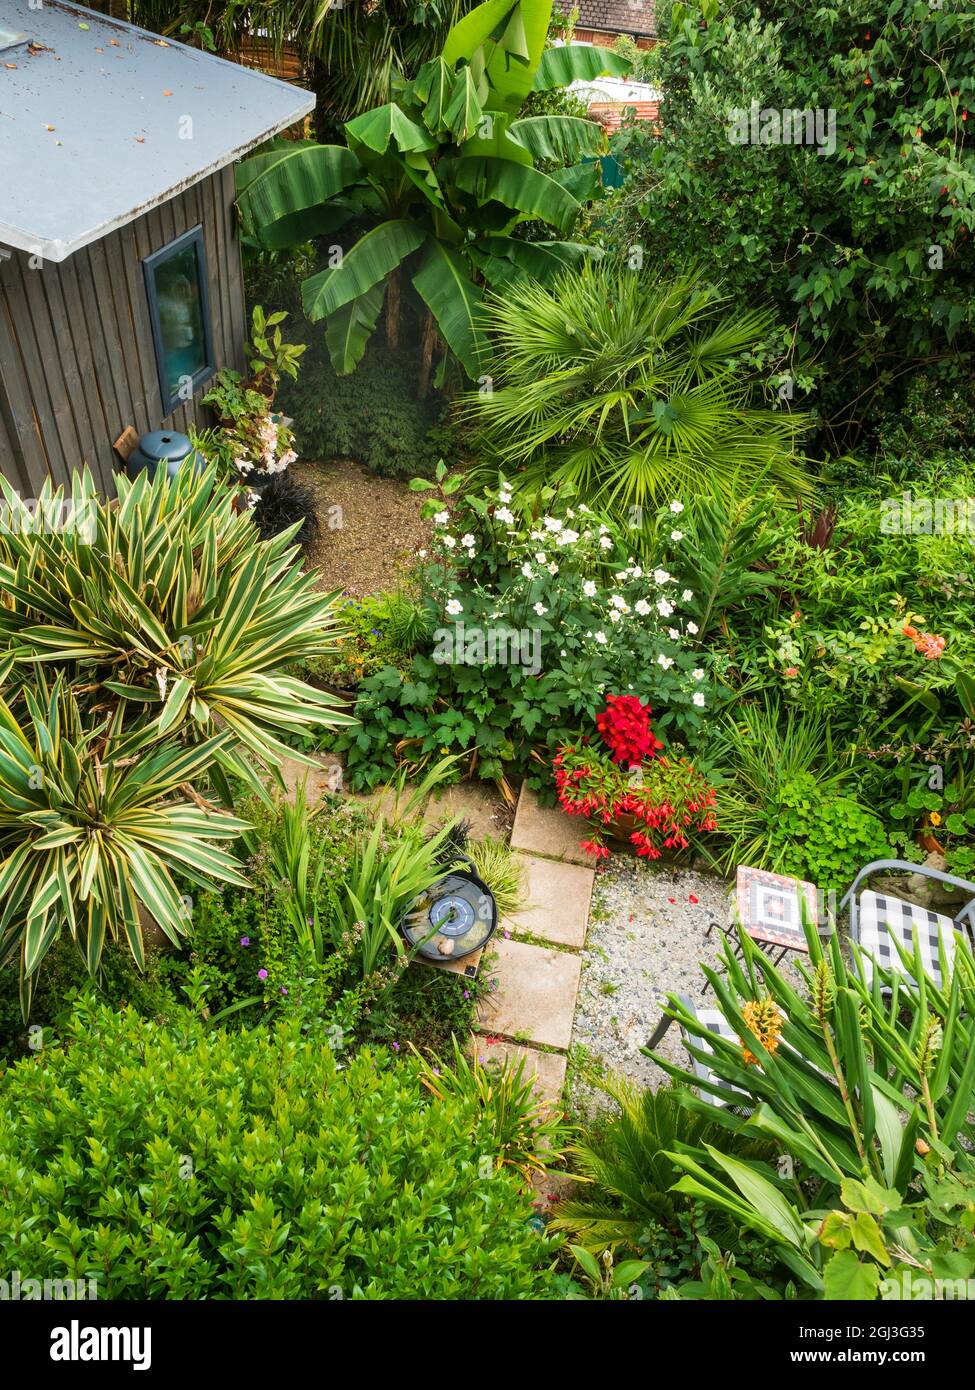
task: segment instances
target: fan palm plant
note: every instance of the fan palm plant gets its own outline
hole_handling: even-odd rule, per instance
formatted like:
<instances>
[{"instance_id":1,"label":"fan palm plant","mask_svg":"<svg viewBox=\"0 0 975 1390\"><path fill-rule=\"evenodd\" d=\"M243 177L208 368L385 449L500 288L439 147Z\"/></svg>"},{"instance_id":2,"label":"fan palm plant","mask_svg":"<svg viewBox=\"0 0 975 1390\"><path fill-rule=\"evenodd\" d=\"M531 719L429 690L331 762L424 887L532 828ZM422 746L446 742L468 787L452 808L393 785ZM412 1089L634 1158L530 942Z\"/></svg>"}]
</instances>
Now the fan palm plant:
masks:
<instances>
[{"instance_id":1,"label":"fan palm plant","mask_svg":"<svg viewBox=\"0 0 975 1390\"><path fill-rule=\"evenodd\" d=\"M600 1134L587 1136L570 1148L569 1157L576 1179L585 1184L577 1194L561 1202L553 1227L572 1233L584 1247L598 1254L622 1246L635 1249L647 1228L657 1223L670 1224L687 1199L673 1190L683 1172L669 1152L682 1144L697 1147L718 1142L739 1155L759 1160L771 1153L771 1145L760 1140L735 1141L711 1115L690 1111L681 1105L675 1088L640 1089L619 1075L601 1084L619 1109Z\"/></svg>"},{"instance_id":2,"label":"fan palm plant","mask_svg":"<svg viewBox=\"0 0 975 1390\"><path fill-rule=\"evenodd\" d=\"M669 497L745 493L760 477L785 490L801 491L807 484L795 456L803 418L752 404L753 384L734 361L758 344L771 326L767 315L752 310L724 313L724 302L696 271L668 281L632 269L616 271L588 262L546 284L528 280L513 283L487 301L486 325L493 342L492 390L469 395L466 408L498 465L511 475L514 488L535 490L544 484L570 485L585 501L632 521L632 509Z\"/></svg>"}]
</instances>

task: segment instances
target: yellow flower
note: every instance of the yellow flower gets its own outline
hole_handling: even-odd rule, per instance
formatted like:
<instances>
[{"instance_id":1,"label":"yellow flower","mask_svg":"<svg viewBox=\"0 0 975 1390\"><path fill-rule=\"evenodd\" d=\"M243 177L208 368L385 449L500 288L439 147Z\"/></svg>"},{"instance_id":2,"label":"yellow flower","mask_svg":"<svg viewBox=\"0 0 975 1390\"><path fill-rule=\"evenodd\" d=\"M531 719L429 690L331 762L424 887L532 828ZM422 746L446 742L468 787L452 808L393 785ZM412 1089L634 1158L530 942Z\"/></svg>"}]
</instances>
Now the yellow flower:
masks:
<instances>
[{"instance_id":1,"label":"yellow flower","mask_svg":"<svg viewBox=\"0 0 975 1390\"><path fill-rule=\"evenodd\" d=\"M771 997L765 999L746 1002L741 1008L742 1015L749 1028L767 1053L774 1054L777 1050L784 1019ZM758 1065L758 1059L749 1049L743 1039L739 1039L744 1050L743 1060L746 1065Z\"/></svg>"},{"instance_id":2,"label":"yellow flower","mask_svg":"<svg viewBox=\"0 0 975 1390\"><path fill-rule=\"evenodd\" d=\"M930 823L935 826L940 826L942 819L941 814L936 811L932 811L929 815Z\"/></svg>"},{"instance_id":3,"label":"yellow flower","mask_svg":"<svg viewBox=\"0 0 975 1390\"><path fill-rule=\"evenodd\" d=\"M442 754L447 755L449 754L449 748L446 746L442 746L440 750Z\"/></svg>"}]
</instances>

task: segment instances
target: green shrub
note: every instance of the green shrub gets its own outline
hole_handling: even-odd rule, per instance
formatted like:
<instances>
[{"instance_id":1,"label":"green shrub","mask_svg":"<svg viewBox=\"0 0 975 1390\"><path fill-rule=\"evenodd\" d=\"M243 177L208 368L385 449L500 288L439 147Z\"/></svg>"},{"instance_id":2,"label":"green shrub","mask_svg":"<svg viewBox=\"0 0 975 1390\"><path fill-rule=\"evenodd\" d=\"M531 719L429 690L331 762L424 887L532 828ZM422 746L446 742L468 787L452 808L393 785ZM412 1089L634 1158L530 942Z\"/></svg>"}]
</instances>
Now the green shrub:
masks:
<instances>
[{"instance_id":1,"label":"green shrub","mask_svg":"<svg viewBox=\"0 0 975 1390\"><path fill-rule=\"evenodd\" d=\"M94 1277L101 1298L374 1299L536 1298L545 1296L552 1245L532 1230L530 1197L523 1182L497 1162L491 1128L473 1104L458 1096L431 1099L412 1060L389 1061L368 1051L340 1062L329 1048L303 1037L297 1023L283 1024L269 1034L220 1032L185 1013L166 1030L124 1012L101 1008L78 1011L66 1047L47 1050L0 1076L0 1253L4 1266L28 1269L35 1278Z\"/></svg>"},{"instance_id":2,"label":"green shrub","mask_svg":"<svg viewBox=\"0 0 975 1390\"><path fill-rule=\"evenodd\" d=\"M354 374L338 377L319 341L319 332L303 362L298 382L283 381L279 393L279 407L292 417L297 446L302 457L316 460L351 459L380 476L402 479L431 475L439 457L453 457L452 431L443 424L443 401L435 394L422 401L417 399L416 362L406 353L393 353L375 338Z\"/></svg>"},{"instance_id":3,"label":"green shrub","mask_svg":"<svg viewBox=\"0 0 975 1390\"><path fill-rule=\"evenodd\" d=\"M832 890L842 893L849 887L861 866L890 855L889 841L881 821L853 797L825 792L814 774L800 774L782 787L769 834L767 853L769 862L779 871L810 881L825 891Z\"/></svg>"}]
</instances>

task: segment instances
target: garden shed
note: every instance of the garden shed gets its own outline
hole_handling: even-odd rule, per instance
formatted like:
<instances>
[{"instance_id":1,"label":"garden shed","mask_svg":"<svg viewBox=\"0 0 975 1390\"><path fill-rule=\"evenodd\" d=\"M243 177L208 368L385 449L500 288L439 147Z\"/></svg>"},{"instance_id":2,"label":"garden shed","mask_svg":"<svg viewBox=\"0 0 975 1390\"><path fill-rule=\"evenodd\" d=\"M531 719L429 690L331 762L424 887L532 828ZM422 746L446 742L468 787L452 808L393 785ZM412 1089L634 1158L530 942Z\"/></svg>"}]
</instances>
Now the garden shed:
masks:
<instances>
[{"instance_id":1,"label":"garden shed","mask_svg":"<svg viewBox=\"0 0 975 1390\"><path fill-rule=\"evenodd\" d=\"M114 444L129 427L137 434L164 427L182 431L205 415L199 396L216 369L241 365L245 318L241 262L234 212L234 161L263 141L302 120L315 104L311 94L266 75L77 6L50 0L34 9L29 0L0 0L0 469L25 496L34 496L48 474L61 482L85 462L107 492L113 491Z\"/></svg>"}]
</instances>

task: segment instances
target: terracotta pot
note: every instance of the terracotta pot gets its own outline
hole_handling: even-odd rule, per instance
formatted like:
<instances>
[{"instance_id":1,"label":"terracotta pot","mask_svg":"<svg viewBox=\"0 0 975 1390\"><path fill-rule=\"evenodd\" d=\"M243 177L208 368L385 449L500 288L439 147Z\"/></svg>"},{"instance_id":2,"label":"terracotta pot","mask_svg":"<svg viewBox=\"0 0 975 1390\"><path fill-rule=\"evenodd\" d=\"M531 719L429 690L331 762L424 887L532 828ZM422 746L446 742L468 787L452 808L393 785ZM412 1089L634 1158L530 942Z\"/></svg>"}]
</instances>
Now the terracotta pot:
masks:
<instances>
[{"instance_id":1,"label":"terracotta pot","mask_svg":"<svg viewBox=\"0 0 975 1390\"><path fill-rule=\"evenodd\" d=\"M613 839L629 842L631 834L635 831L644 827L644 822L632 812L621 812L606 829L605 833Z\"/></svg>"}]
</instances>

